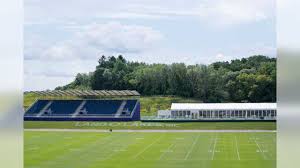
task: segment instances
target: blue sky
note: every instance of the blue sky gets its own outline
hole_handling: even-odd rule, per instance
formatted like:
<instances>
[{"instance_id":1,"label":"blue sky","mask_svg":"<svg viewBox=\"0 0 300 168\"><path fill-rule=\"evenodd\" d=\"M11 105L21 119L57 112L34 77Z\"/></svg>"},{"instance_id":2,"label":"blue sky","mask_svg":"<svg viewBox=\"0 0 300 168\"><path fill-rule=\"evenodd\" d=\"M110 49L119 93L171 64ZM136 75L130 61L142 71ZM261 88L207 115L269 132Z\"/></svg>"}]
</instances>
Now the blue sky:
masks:
<instances>
[{"instance_id":1,"label":"blue sky","mask_svg":"<svg viewBox=\"0 0 300 168\"><path fill-rule=\"evenodd\" d=\"M93 71L97 63L97 59L102 55L117 55L122 54L126 59L134 61L142 61L150 63L161 63L184 62L188 64L206 64L216 61L224 61L259 54L276 57L275 6L275 1L271 0L169 0L162 1L156 0L115 0L111 1L97 0L68 0L64 1L56 0L47 1L25 0L24 51L25 90L37 90L52 89L59 85L63 85L72 81L77 73Z\"/></svg>"}]
</instances>

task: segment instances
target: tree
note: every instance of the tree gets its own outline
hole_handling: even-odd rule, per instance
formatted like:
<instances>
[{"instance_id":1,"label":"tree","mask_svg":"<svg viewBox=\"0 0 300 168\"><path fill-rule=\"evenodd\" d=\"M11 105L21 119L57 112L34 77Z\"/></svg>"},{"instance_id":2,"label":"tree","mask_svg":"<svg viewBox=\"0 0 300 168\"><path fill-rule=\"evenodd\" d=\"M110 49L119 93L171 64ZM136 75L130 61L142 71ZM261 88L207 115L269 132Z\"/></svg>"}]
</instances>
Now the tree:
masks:
<instances>
[{"instance_id":1,"label":"tree","mask_svg":"<svg viewBox=\"0 0 300 168\"><path fill-rule=\"evenodd\" d=\"M185 97L193 97L201 99L204 102L276 102L276 58L270 58L259 55L240 59L236 59L229 62L216 62L209 65L185 65L184 63L162 64L148 64L141 62L133 62L127 61L121 54L117 57L111 56L107 57L103 55L99 59L95 71L90 73L78 73L75 78L74 81L64 86L60 86L56 88L57 90L76 89L86 90L87 89L94 89L98 90L105 89L118 89L116 90L131 89L137 90L143 95L173 95Z\"/></svg>"}]
</instances>

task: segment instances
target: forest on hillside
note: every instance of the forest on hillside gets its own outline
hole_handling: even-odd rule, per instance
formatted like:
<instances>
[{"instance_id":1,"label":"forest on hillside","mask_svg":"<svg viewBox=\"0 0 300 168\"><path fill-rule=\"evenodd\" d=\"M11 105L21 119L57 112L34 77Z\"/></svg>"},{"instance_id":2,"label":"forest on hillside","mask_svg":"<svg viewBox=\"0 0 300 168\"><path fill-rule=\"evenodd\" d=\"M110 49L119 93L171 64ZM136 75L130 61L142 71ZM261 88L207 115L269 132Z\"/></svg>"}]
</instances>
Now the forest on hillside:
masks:
<instances>
[{"instance_id":1,"label":"forest on hillside","mask_svg":"<svg viewBox=\"0 0 300 168\"><path fill-rule=\"evenodd\" d=\"M64 86L57 87L56 90L63 90L74 89L87 90L91 89L96 90L123 90L130 89L139 91L143 95L172 95L176 96L197 98L205 102L276 102L276 58L270 58L266 56L259 55L246 58L232 60L229 62L217 62L207 65L187 65L183 63L163 64L149 64L142 62L136 62L128 61L121 55L117 57L113 56L103 56L98 60L98 64L94 72L86 73L78 73L74 81Z\"/></svg>"}]
</instances>

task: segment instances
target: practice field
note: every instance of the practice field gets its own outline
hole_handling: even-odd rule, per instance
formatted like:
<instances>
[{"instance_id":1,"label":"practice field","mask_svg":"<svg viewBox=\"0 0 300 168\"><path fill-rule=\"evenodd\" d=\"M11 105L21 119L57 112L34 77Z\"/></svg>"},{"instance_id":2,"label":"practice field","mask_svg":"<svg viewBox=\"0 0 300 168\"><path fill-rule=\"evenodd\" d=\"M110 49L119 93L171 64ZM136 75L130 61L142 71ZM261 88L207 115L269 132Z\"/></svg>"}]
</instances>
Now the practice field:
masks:
<instances>
[{"instance_id":1,"label":"practice field","mask_svg":"<svg viewBox=\"0 0 300 168\"><path fill-rule=\"evenodd\" d=\"M237 132L233 133L223 132L205 132L194 133L180 132L173 133L135 132L109 132L105 133L93 132L37 132L25 131L25 158L24 162L26 168L186 168L194 168L276 168L276 132L251 132L245 133Z\"/></svg>"}]
</instances>

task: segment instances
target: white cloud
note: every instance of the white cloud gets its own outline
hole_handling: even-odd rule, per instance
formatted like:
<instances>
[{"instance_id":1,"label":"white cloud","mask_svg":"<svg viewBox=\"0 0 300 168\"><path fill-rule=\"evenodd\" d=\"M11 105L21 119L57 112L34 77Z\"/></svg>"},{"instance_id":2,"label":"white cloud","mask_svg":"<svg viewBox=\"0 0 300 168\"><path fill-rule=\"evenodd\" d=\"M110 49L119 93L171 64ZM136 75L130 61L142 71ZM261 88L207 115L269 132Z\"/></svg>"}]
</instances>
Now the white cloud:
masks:
<instances>
[{"instance_id":1,"label":"white cloud","mask_svg":"<svg viewBox=\"0 0 300 168\"><path fill-rule=\"evenodd\" d=\"M275 0L163 0L129 0L125 1L121 0L108 1L100 0L89 0L89 4L84 0L65 1L55 0L42 2L34 0L25 0L25 7L25 42L25 62L31 62L25 66L27 76L26 81L37 87L49 88L71 81L73 75L79 72L93 71L97 63L97 59L102 55L114 55L123 54L128 60L143 61L150 63L160 63L183 62L188 64L203 63L209 63L219 60L229 60L233 58L245 57L254 54L261 54L276 53L274 48L266 45L240 46L233 44L228 44L224 46L233 45L237 48L220 46L213 44L206 49L199 42L199 48L194 44L195 48L177 45L184 41L178 41L178 37L185 34L189 29L182 28L182 34L173 34L181 31L182 20L186 19L189 23L195 21L195 27L199 21L204 29L193 37L186 36L186 40L190 37L190 43L198 44L197 36L202 35L206 30L205 26L210 25L223 28L225 26L233 27L237 25L258 23L262 21L267 22L274 19L275 5ZM146 23L154 27L135 25L131 23ZM235 34L229 31L237 30L241 33L240 29L227 29L223 32ZM52 82L47 82L50 77ZM113 20L118 22L106 22ZM177 38L168 37L173 35Z\"/></svg>"},{"instance_id":2,"label":"white cloud","mask_svg":"<svg viewBox=\"0 0 300 168\"><path fill-rule=\"evenodd\" d=\"M24 74L27 76L36 76L55 77L74 77L77 73L81 72L85 72L90 69L85 67L90 67L90 65L94 66L96 62L89 63L91 62L86 62L78 60L71 60L67 62L60 61L56 62L36 60L34 60L24 61L25 67L31 67L25 69Z\"/></svg>"},{"instance_id":3,"label":"white cloud","mask_svg":"<svg viewBox=\"0 0 300 168\"><path fill-rule=\"evenodd\" d=\"M24 62L25 69L24 72L24 90L34 90L53 89L58 86L64 85L69 83L74 80L77 73L81 73L93 71L97 63L97 60L80 60L60 61L54 62L50 61L38 60L28 60Z\"/></svg>"},{"instance_id":4,"label":"white cloud","mask_svg":"<svg viewBox=\"0 0 300 168\"><path fill-rule=\"evenodd\" d=\"M58 43L47 48L41 52L39 57L33 57L30 59L40 59L52 61L65 61L73 59L94 59L100 56L99 54L113 55L114 54L136 54L148 51L157 47L158 47L160 42L164 39L163 35L159 32L149 27L134 25L126 25L116 22L111 22L104 24L97 24L95 23L88 25L78 27L74 36L70 39ZM25 50L31 51L31 48L36 48L31 45Z\"/></svg>"},{"instance_id":5,"label":"white cloud","mask_svg":"<svg viewBox=\"0 0 300 168\"><path fill-rule=\"evenodd\" d=\"M249 45L236 45L236 46L231 48L231 55L236 55L235 57L249 56L254 55L263 55L271 57L276 57L277 53L277 50L275 46L269 45L262 43L255 43L257 44ZM238 55L233 53L239 53Z\"/></svg>"},{"instance_id":6,"label":"white cloud","mask_svg":"<svg viewBox=\"0 0 300 168\"><path fill-rule=\"evenodd\" d=\"M74 80L74 77L70 77L52 76L52 77L41 75L25 75L24 78L24 91L39 90L54 89L55 87L65 85L69 83L73 80Z\"/></svg>"},{"instance_id":7,"label":"white cloud","mask_svg":"<svg viewBox=\"0 0 300 168\"><path fill-rule=\"evenodd\" d=\"M100 48L105 51L119 52L124 53L137 53L145 50L150 49L163 39L163 35L159 32L149 27L133 25L123 25L117 22L110 22L106 24L94 24L86 26L84 30L78 33L79 38L84 41L85 41L90 45Z\"/></svg>"},{"instance_id":8,"label":"white cloud","mask_svg":"<svg viewBox=\"0 0 300 168\"><path fill-rule=\"evenodd\" d=\"M227 57L223 54L222 53L218 53L215 57L215 60L220 61L225 61L229 58Z\"/></svg>"},{"instance_id":9,"label":"white cloud","mask_svg":"<svg viewBox=\"0 0 300 168\"><path fill-rule=\"evenodd\" d=\"M93 71L97 63L97 59L102 55L116 55L120 54L131 55L138 55L155 49L156 47L164 37L161 33L149 27L134 25L126 25L116 22L110 22L105 24L91 24L77 27L74 34L70 39L64 40L53 45L48 43L48 47L44 44L38 44L39 38L34 38L29 41L25 48L27 54L25 56L25 89L40 88L54 88L56 85L72 81L75 75L80 72L88 72ZM48 83L43 86L37 86L36 83L45 83L45 79L51 81L51 84ZM52 80L54 79L59 81Z\"/></svg>"},{"instance_id":10,"label":"white cloud","mask_svg":"<svg viewBox=\"0 0 300 168\"><path fill-rule=\"evenodd\" d=\"M216 0L212 1L208 0L167 0L163 1L155 0L146 0L142 1L130 0L126 1L120 0L110 1L92 0L87 3L83 0L72 1L72 4L66 2L55 0L44 2L42 3L37 1L27 0L25 2L25 23L29 24L54 23L65 23L69 20L77 20L102 18L117 19L174 19L174 17L187 17L198 18L203 21L220 25L227 25L251 23L267 19L271 19L275 17L275 0Z\"/></svg>"},{"instance_id":11,"label":"white cloud","mask_svg":"<svg viewBox=\"0 0 300 168\"><path fill-rule=\"evenodd\" d=\"M76 50L77 49L72 47L72 46L64 44L62 44L58 45L52 46L45 51L42 56L46 58L45 59L57 60L57 61L69 59L76 58L75 56L77 55Z\"/></svg>"},{"instance_id":12,"label":"white cloud","mask_svg":"<svg viewBox=\"0 0 300 168\"><path fill-rule=\"evenodd\" d=\"M275 12L275 1L271 0L219 0L217 1L213 1L203 5L201 13L201 17L209 22L210 19L214 23L226 25L239 24L251 23L268 19L274 18Z\"/></svg>"}]
</instances>

